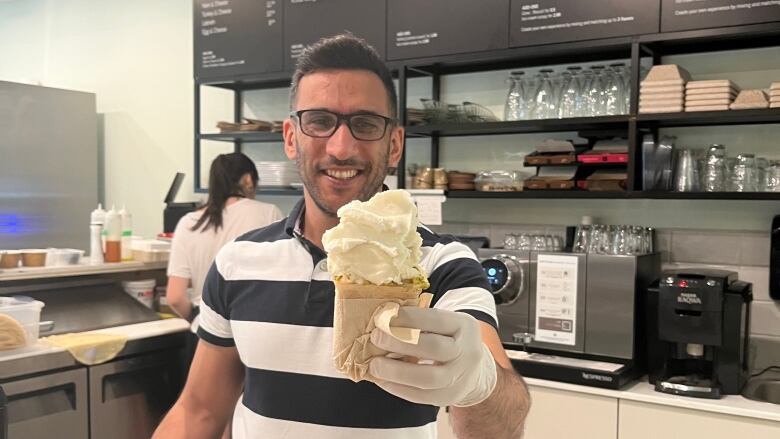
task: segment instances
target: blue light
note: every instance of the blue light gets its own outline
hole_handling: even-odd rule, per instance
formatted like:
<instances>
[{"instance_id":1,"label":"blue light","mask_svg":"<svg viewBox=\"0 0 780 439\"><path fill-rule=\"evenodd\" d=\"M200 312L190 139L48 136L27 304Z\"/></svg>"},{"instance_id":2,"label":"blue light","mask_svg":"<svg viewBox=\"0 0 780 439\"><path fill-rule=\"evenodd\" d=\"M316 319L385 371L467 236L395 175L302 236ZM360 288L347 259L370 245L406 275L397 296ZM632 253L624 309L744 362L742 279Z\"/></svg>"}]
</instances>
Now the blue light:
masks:
<instances>
[{"instance_id":1,"label":"blue light","mask_svg":"<svg viewBox=\"0 0 780 439\"><path fill-rule=\"evenodd\" d=\"M16 235L22 233L22 226L19 219L18 215L12 214L0 214L0 234Z\"/></svg>"},{"instance_id":2,"label":"blue light","mask_svg":"<svg viewBox=\"0 0 780 439\"><path fill-rule=\"evenodd\" d=\"M491 276L495 276L497 272L498 271L494 268L489 268L488 271L488 275Z\"/></svg>"}]
</instances>

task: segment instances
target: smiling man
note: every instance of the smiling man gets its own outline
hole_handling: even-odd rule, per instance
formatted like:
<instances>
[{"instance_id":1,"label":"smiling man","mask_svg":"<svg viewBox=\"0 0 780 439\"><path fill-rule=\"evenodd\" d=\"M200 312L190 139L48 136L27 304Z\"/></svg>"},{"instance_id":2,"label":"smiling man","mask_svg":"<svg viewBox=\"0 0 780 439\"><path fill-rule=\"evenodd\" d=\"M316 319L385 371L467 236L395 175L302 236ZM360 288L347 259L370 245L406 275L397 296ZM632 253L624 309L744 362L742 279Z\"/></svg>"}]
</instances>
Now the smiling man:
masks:
<instances>
[{"instance_id":1,"label":"smiling man","mask_svg":"<svg viewBox=\"0 0 780 439\"><path fill-rule=\"evenodd\" d=\"M327 256L322 249L322 233L338 224L337 210L352 200L367 200L379 191L389 168L398 165L403 149L404 131L396 119L397 98L390 73L373 48L349 34L321 40L303 52L293 77L290 98L291 116L284 123L285 154L297 163L304 185L304 196L287 219L241 237L221 250L207 279L201 306L200 343L183 393L156 433L155 438L215 438L233 411L233 438L287 438L436 439L436 416L441 407L449 406L454 429L459 438L519 438L530 403L526 386L512 368L496 333L496 310L485 275L472 252L465 245L418 226L423 241L421 266L429 275L432 308L402 307L396 325L423 329L419 345L409 345L375 332L370 342L394 355L371 359L370 373L378 382L353 382L336 369L332 356L334 285L325 265ZM435 360L434 364L414 364L393 359L403 355Z\"/></svg>"}]
</instances>

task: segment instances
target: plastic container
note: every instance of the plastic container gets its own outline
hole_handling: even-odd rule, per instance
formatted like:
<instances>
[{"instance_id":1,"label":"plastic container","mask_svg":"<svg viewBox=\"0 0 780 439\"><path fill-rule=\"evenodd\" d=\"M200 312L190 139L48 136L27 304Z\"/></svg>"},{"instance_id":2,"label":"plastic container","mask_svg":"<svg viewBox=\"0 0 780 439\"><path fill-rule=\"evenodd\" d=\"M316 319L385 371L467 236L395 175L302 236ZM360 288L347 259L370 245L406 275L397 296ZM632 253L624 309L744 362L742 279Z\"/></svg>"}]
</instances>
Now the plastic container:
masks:
<instances>
[{"instance_id":1,"label":"plastic container","mask_svg":"<svg viewBox=\"0 0 780 439\"><path fill-rule=\"evenodd\" d=\"M151 250L149 251L133 249L132 251L133 255L133 260L144 263L168 261L170 256L170 250Z\"/></svg>"},{"instance_id":2,"label":"plastic container","mask_svg":"<svg viewBox=\"0 0 780 439\"><path fill-rule=\"evenodd\" d=\"M13 296L11 297L0 297L0 314L5 314L18 322L23 328L25 332L26 340L23 347L31 346L37 342L39 334L40 313L45 304L26 296Z\"/></svg>"},{"instance_id":3,"label":"plastic container","mask_svg":"<svg viewBox=\"0 0 780 439\"><path fill-rule=\"evenodd\" d=\"M105 231L105 223L106 211L103 209L101 204L91 213L90 220L90 264L102 264L104 261Z\"/></svg>"},{"instance_id":4,"label":"plastic container","mask_svg":"<svg viewBox=\"0 0 780 439\"><path fill-rule=\"evenodd\" d=\"M145 280L129 281L123 281L122 286L126 293L133 297L145 306L153 310L154 302L154 296L156 283L155 279L143 279Z\"/></svg>"},{"instance_id":5,"label":"plastic container","mask_svg":"<svg viewBox=\"0 0 780 439\"><path fill-rule=\"evenodd\" d=\"M119 212L121 228L121 261L129 261L133 259L132 246L132 215L127 210L124 205Z\"/></svg>"},{"instance_id":6,"label":"plastic container","mask_svg":"<svg viewBox=\"0 0 780 439\"><path fill-rule=\"evenodd\" d=\"M111 263L121 261L121 218L116 210L112 205L112 209L107 212L106 217L105 229L107 234L106 236L105 251L105 262Z\"/></svg>"},{"instance_id":7,"label":"plastic container","mask_svg":"<svg viewBox=\"0 0 780 439\"><path fill-rule=\"evenodd\" d=\"M46 266L62 266L77 265L80 263L81 259L85 252L83 250L71 249L50 249L47 255L46 262Z\"/></svg>"},{"instance_id":8,"label":"plastic container","mask_svg":"<svg viewBox=\"0 0 780 439\"><path fill-rule=\"evenodd\" d=\"M505 192L521 190L522 184L520 180L518 180L518 174L513 171L494 170L492 171L480 171L474 180L475 186L477 191Z\"/></svg>"}]
</instances>

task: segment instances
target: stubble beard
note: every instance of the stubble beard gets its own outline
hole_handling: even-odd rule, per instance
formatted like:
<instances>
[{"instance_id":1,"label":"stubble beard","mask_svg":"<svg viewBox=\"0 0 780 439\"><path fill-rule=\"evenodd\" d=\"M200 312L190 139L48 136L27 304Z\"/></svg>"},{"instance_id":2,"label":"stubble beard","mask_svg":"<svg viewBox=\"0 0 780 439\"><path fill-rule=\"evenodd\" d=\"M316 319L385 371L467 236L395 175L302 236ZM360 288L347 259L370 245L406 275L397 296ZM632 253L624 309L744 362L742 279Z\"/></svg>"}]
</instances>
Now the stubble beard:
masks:
<instances>
[{"instance_id":1,"label":"stubble beard","mask_svg":"<svg viewBox=\"0 0 780 439\"><path fill-rule=\"evenodd\" d=\"M379 166L375 169L371 162L366 162L362 171L370 178L359 193L357 199L364 202L368 200L381 189L385 177L388 171L390 141L388 141L383 149L378 161ZM305 166L304 154L302 149L296 142L296 163L299 174L306 189L315 204L322 212L331 217L337 217L337 211L342 206L329 206L315 182L314 175L309 175ZM343 165L353 165L357 162L353 160L339 161L331 160L331 162ZM314 169L310 172L315 175L318 170Z\"/></svg>"}]
</instances>

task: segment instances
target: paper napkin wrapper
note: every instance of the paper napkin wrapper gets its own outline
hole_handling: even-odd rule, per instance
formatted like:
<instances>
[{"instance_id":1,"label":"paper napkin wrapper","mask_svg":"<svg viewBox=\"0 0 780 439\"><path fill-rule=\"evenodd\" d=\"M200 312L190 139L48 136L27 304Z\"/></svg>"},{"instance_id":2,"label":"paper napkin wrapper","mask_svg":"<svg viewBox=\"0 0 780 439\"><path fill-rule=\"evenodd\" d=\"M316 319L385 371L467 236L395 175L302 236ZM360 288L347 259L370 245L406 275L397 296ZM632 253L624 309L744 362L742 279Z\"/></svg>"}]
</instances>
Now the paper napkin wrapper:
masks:
<instances>
[{"instance_id":1,"label":"paper napkin wrapper","mask_svg":"<svg viewBox=\"0 0 780 439\"><path fill-rule=\"evenodd\" d=\"M401 306L429 307L433 296L429 293L421 293L421 288L412 284L398 285L379 285L346 283L335 281L335 288L333 350L333 358L337 369L356 382L363 380L374 381L368 372L370 360L374 357L386 355L387 352L373 345L370 340L370 333L377 328L403 342L414 344L419 342L420 329L394 326L393 321L397 316Z\"/></svg>"}]
</instances>

